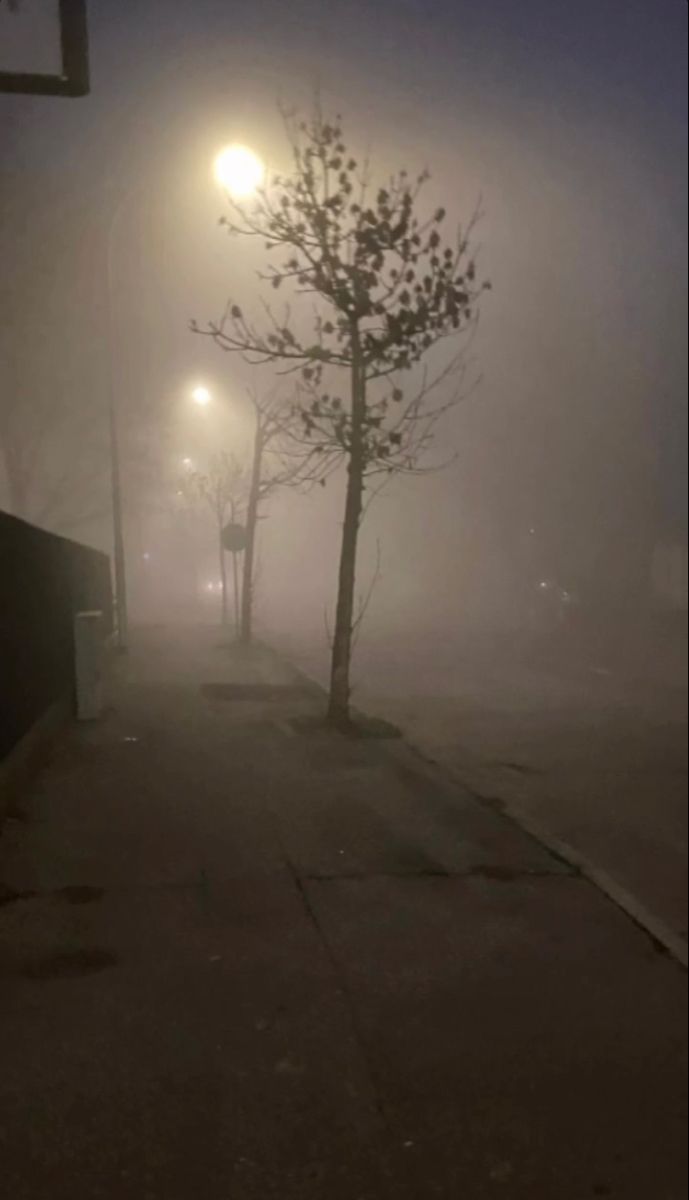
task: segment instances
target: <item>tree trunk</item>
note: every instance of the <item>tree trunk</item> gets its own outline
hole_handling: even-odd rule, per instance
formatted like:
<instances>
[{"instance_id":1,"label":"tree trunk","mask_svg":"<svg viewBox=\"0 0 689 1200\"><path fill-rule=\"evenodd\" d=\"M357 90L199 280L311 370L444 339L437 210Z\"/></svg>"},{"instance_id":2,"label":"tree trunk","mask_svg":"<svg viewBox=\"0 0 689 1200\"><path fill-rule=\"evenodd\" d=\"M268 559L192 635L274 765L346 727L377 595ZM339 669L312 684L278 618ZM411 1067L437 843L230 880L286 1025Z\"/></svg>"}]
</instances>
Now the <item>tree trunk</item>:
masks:
<instances>
[{"instance_id":1,"label":"tree trunk","mask_svg":"<svg viewBox=\"0 0 689 1200\"><path fill-rule=\"evenodd\" d=\"M242 584L240 641L248 645L252 639L254 558L260 494L263 446L263 439L260 419L257 415L250 489L247 506L246 525L246 540Z\"/></svg>"},{"instance_id":2,"label":"tree trunk","mask_svg":"<svg viewBox=\"0 0 689 1200\"><path fill-rule=\"evenodd\" d=\"M219 541L219 561L221 584L221 623L224 627L227 623L228 610L227 597L227 577L224 548L222 542L222 532L220 532Z\"/></svg>"},{"instance_id":3,"label":"tree trunk","mask_svg":"<svg viewBox=\"0 0 689 1200\"><path fill-rule=\"evenodd\" d=\"M354 327L352 333L351 418L351 442L347 472L347 486L340 558L335 626L332 650L329 700L327 716L329 722L339 727L349 726L350 670L354 616L354 601L357 543L362 511L364 458L363 433L366 400L364 376L359 345L358 328Z\"/></svg>"}]
</instances>

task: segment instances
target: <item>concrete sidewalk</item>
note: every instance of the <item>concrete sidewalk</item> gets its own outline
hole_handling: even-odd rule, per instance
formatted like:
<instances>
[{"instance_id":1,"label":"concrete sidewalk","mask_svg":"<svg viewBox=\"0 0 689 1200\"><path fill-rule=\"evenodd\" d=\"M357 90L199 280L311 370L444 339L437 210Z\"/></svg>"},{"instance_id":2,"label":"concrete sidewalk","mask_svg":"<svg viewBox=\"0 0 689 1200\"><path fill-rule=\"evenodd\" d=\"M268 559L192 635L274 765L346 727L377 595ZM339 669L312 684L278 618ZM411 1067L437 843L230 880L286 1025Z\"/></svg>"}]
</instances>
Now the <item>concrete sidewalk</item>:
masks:
<instances>
[{"instance_id":1,"label":"concrete sidewalk","mask_svg":"<svg viewBox=\"0 0 689 1200\"><path fill-rule=\"evenodd\" d=\"M684 1200L686 975L619 911L532 839L464 793L398 741L351 740L291 721L317 713L323 699L266 650L247 655L219 644L218 631L159 629L140 637L112 684L112 708L100 724L71 730L27 799L26 820L7 823L0 840L0 1158L5 1192L15 1200L260 1200L482 1200L580 1200L601 1195L628 1200Z\"/></svg>"}]
</instances>

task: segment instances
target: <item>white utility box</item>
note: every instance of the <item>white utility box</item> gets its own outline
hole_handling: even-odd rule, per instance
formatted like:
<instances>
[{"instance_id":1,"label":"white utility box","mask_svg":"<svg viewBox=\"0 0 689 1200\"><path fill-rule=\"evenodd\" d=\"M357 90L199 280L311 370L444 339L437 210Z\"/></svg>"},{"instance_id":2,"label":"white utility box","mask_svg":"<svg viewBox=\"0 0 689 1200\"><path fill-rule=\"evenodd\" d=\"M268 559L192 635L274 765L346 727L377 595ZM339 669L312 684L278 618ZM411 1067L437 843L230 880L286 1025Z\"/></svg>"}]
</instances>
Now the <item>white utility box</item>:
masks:
<instances>
[{"instance_id":1,"label":"white utility box","mask_svg":"<svg viewBox=\"0 0 689 1200\"><path fill-rule=\"evenodd\" d=\"M76 695L76 714L78 720L95 720L101 716L103 705L103 679L104 657L103 616L101 611L85 611L76 613L74 621Z\"/></svg>"}]
</instances>

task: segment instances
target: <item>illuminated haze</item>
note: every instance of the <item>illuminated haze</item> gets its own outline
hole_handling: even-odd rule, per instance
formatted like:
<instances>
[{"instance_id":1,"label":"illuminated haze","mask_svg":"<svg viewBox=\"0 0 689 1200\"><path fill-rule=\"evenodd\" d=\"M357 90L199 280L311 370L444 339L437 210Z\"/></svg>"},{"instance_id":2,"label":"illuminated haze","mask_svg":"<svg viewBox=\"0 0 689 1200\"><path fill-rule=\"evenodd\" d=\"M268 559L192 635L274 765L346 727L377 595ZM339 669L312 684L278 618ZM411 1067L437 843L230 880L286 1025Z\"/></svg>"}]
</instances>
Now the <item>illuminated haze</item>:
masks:
<instances>
[{"instance_id":1,"label":"illuminated haze","mask_svg":"<svg viewBox=\"0 0 689 1200\"><path fill-rule=\"evenodd\" d=\"M173 590L166 527L174 489L165 470L182 456L203 457L209 446L246 447L250 427L244 391L252 372L188 331L189 318L217 318L230 293L250 311L260 292L253 273L261 257L217 227L224 207L210 168L216 150L234 142L253 147L271 165L285 165L276 99L305 103L317 84L326 106L342 112L351 148L369 151L383 178L392 167L431 168L428 203L443 202L451 219L466 218L481 196L480 264L493 284L471 352L481 382L445 425L439 454L456 449L457 461L440 475L392 483L366 520L359 577L365 588L381 540L382 572L369 615L371 628L394 621L401 630L506 619L523 539L535 538L546 569L572 588L625 596L637 586L649 548L658 540L685 537L686 302L684 42L687 5L673 0L570 4L550 0L489 3L257 4L202 1L176 7L157 2L91 6L93 95L77 102L3 97L1 231L4 264L1 391L36 412L35 454L25 512L50 528L110 549L104 412L107 372L103 270L105 233L116 198L132 190L118 217L115 281L117 384L127 424L123 447L128 551L134 565L144 553L167 561L149 596L162 608ZM301 623L322 638L324 607L333 603L340 516L340 482L310 496L278 495L261 532L260 613L273 626ZM214 397L202 410L189 397L203 384Z\"/></svg>"}]
</instances>

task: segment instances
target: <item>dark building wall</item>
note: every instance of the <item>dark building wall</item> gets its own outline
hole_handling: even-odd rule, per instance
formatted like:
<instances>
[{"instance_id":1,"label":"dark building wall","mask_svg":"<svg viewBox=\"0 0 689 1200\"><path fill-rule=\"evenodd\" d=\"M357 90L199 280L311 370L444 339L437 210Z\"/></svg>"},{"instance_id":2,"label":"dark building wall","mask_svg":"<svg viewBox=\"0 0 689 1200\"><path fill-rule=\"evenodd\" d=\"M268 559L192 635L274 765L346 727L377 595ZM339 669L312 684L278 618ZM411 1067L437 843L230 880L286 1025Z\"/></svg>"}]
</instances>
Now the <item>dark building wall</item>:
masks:
<instances>
[{"instance_id":1,"label":"dark building wall","mask_svg":"<svg viewBox=\"0 0 689 1200\"><path fill-rule=\"evenodd\" d=\"M74 686L73 618L77 611L98 609L103 612L105 633L111 632L113 621L110 564L107 556L93 549L47 532L4 512L0 512L0 760L4 757L50 706Z\"/></svg>"}]
</instances>

